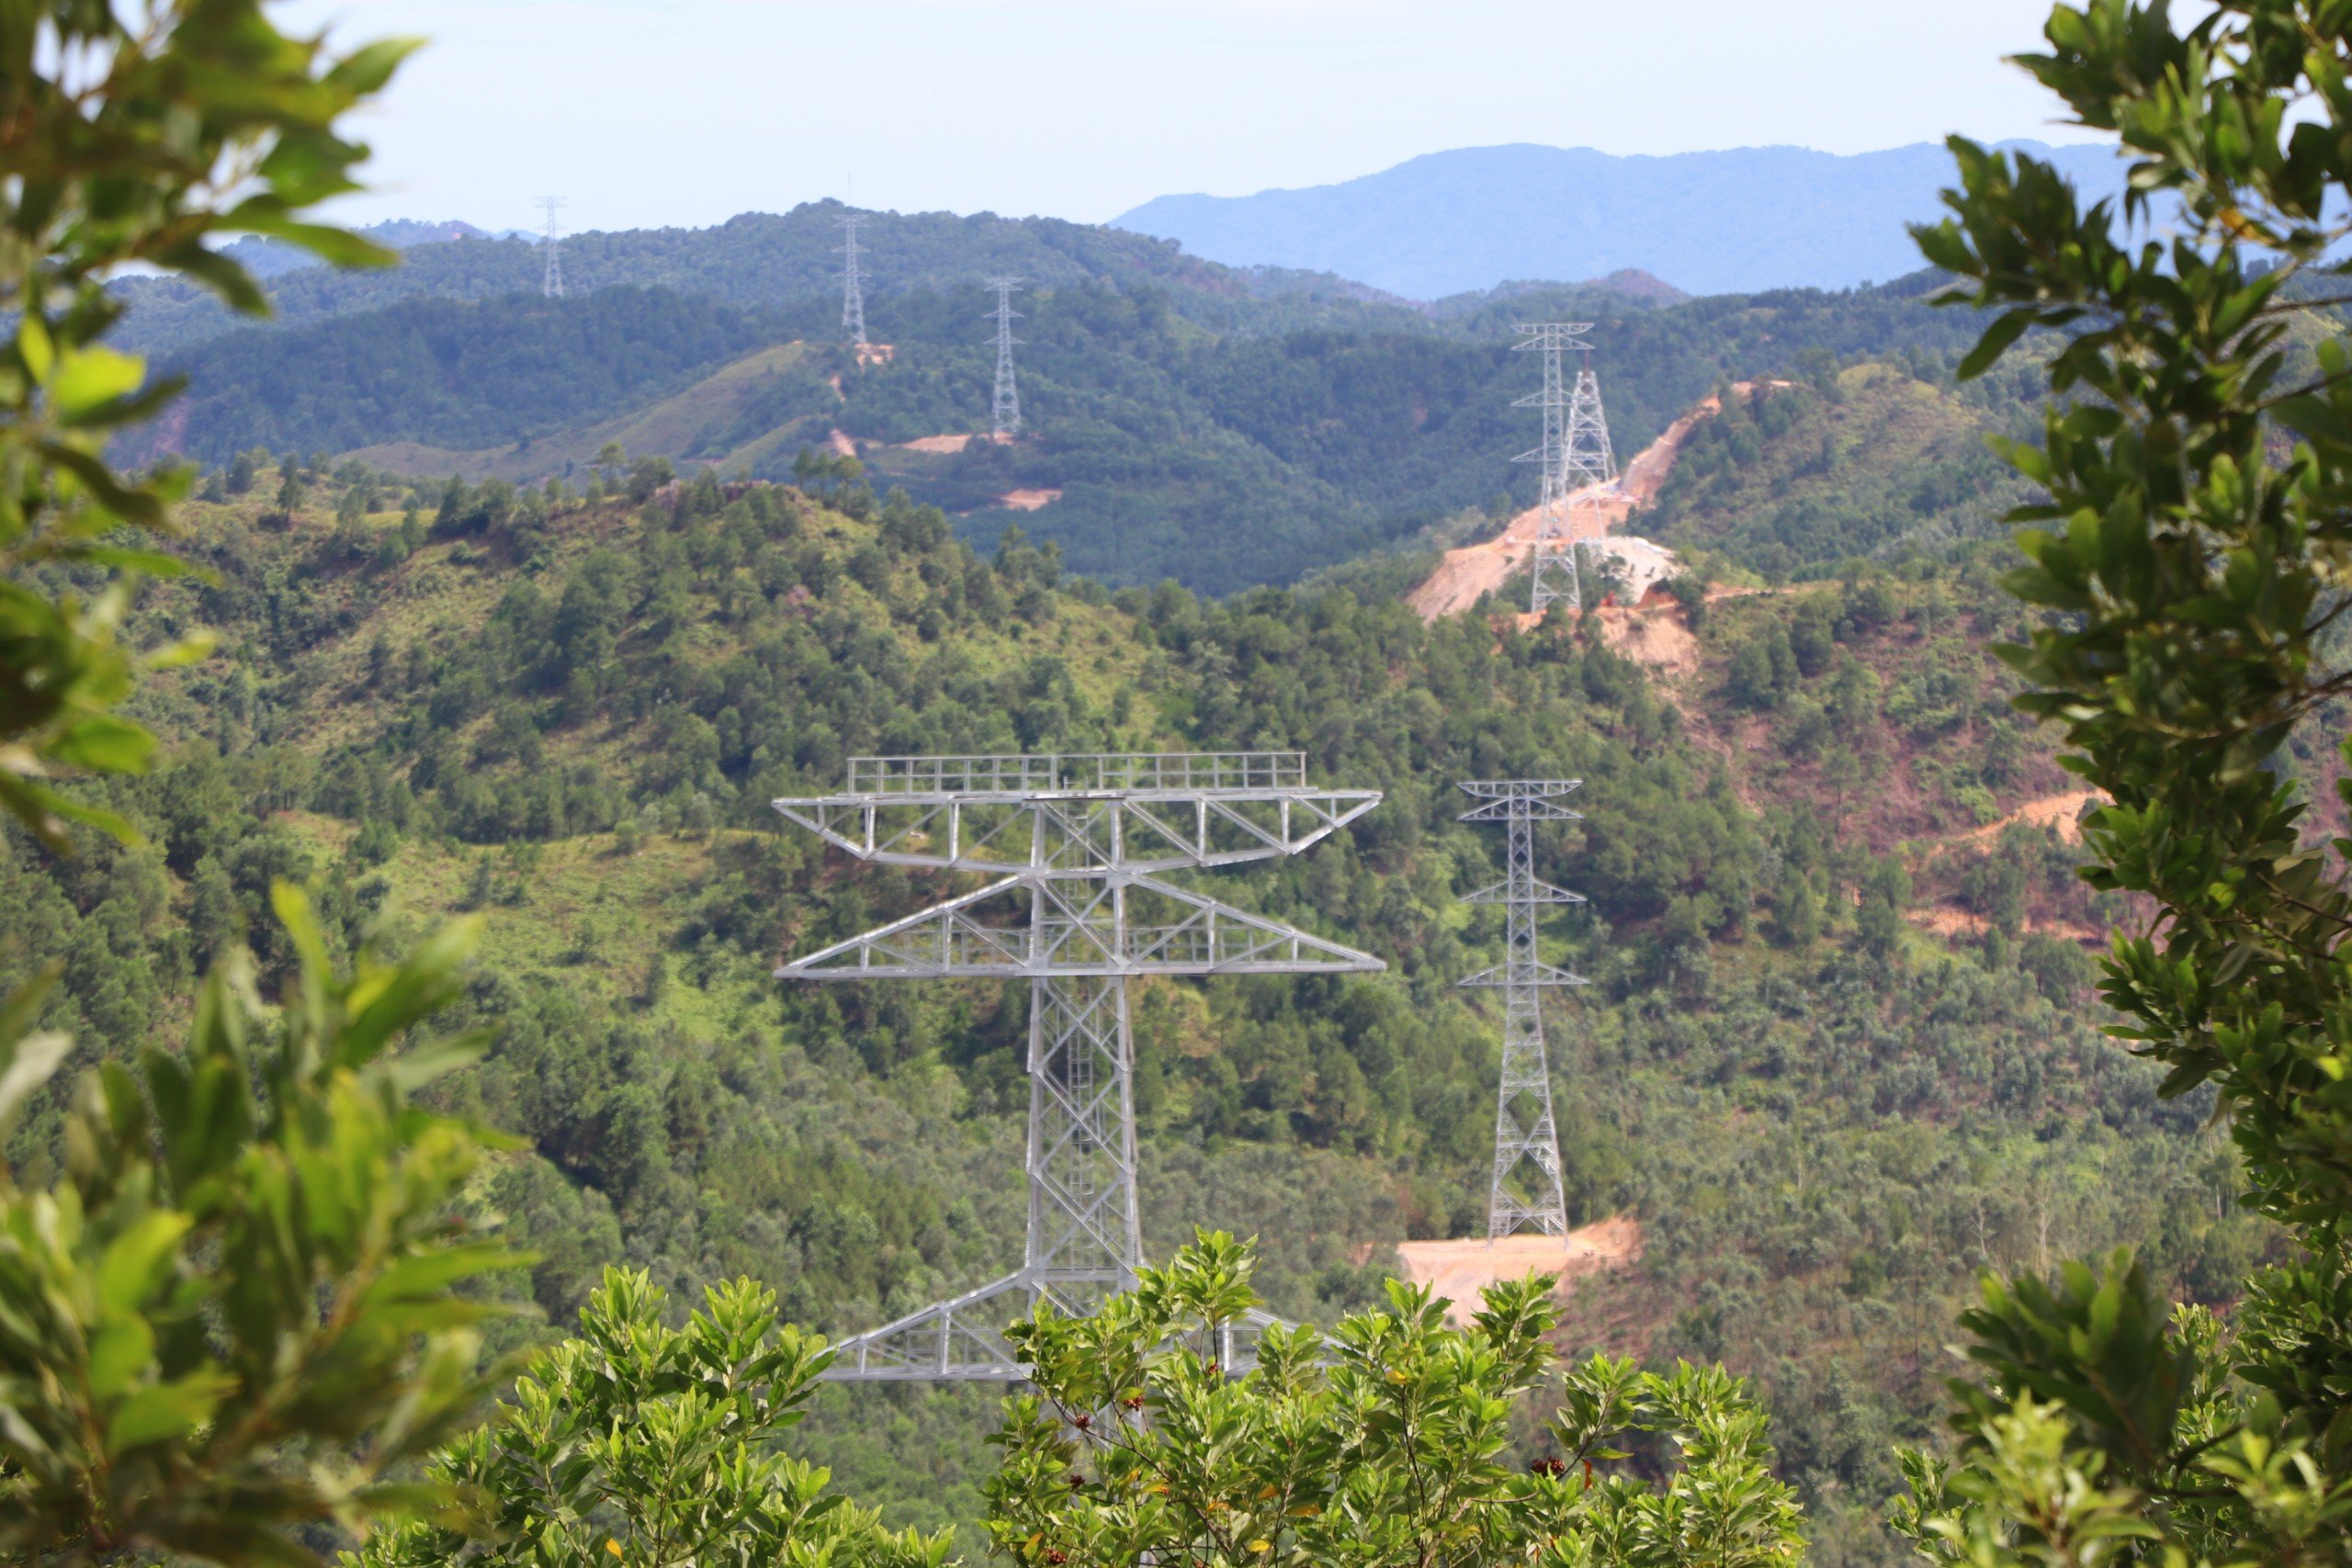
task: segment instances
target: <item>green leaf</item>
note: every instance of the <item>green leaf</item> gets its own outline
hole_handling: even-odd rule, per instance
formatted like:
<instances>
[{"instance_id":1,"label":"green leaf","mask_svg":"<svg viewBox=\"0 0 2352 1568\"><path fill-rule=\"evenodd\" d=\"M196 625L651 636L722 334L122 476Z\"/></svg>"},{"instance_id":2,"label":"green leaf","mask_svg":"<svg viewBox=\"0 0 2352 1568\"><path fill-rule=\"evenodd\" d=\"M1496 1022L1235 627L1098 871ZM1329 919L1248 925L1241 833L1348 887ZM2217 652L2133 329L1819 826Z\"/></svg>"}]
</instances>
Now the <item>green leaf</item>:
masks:
<instances>
[{"instance_id":1,"label":"green leaf","mask_svg":"<svg viewBox=\"0 0 2352 1568\"><path fill-rule=\"evenodd\" d=\"M106 1453L115 1459L135 1448L183 1437L209 1420L222 1399L236 1387L236 1379L223 1369L209 1367L170 1382L151 1384L135 1391L115 1409L107 1424Z\"/></svg>"},{"instance_id":2,"label":"green leaf","mask_svg":"<svg viewBox=\"0 0 2352 1568\"><path fill-rule=\"evenodd\" d=\"M38 310L26 310L20 319L17 340L19 356L35 384L46 383L53 372L56 356L54 345L45 321Z\"/></svg>"},{"instance_id":3,"label":"green leaf","mask_svg":"<svg viewBox=\"0 0 2352 1568\"><path fill-rule=\"evenodd\" d=\"M381 90L401 64L426 42L420 37L396 37L373 41L355 51L334 67L326 78L338 87L357 96L371 96Z\"/></svg>"},{"instance_id":4,"label":"green leaf","mask_svg":"<svg viewBox=\"0 0 2352 1568\"><path fill-rule=\"evenodd\" d=\"M77 422L107 404L128 397L138 389L144 377L144 360L96 344L72 351L63 359L49 387L51 405L69 423Z\"/></svg>"},{"instance_id":5,"label":"green leaf","mask_svg":"<svg viewBox=\"0 0 2352 1568\"><path fill-rule=\"evenodd\" d=\"M1980 377L1993 366L2035 321L2036 311L2021 308L2006 313L1983 333L1978 343L1962 361L1955 373L1957 380L1967 381Z\"/></svg>"},{"instance_id":6,"label":"green leaf","mask_svg":"<svg viewBox=\"0 0 2352 1568\"><path fill-rule=\"evenodd\" d=\"M11 1129L27 1099L52 1076L72 1048L71 1038L61 1032L41 1032L0 1042L0 1133Z\"/></svg>"},{"instance_id":7,"label":"green leaf","mask_svg":"<svg viewBox=\"0 0 2352 1568\"><path fill-rule=\"evenodd\" d=\"M153 1363L155 1343L153 1332L145 1318L134 1315L117 1319L99 1330L90 1342L88 1375L91 1391L101 1402L112 1400L129 1387L133 1379Z\"/></svg>"},{"instance_id":8,"label":"green leaf","mask_svg":"<svg viewBox=\"0 0 2352 1568\"><path fill-rule=\"evenodd\" d=\"M51 748L52 755L64 763L103 773L135 774L146 772L156 745L153 736L140 726L108 715L98 715L79 720L65 730Z\"/></svg>"},{"instance_id":9,"label":"green leaf","mask_svg":"<svg viewBox=\"0 0 2352 1568\"><path fill-rule=\"evenodd\" d=\"M130 1314L140 1311L159 1282L159 1273L177 1244L192 1226L193 1217L177 1210L149 1213L108 1244L97 1271L98 1301L103 1311L112 1314Z\"/></svg>"}]
</instances>

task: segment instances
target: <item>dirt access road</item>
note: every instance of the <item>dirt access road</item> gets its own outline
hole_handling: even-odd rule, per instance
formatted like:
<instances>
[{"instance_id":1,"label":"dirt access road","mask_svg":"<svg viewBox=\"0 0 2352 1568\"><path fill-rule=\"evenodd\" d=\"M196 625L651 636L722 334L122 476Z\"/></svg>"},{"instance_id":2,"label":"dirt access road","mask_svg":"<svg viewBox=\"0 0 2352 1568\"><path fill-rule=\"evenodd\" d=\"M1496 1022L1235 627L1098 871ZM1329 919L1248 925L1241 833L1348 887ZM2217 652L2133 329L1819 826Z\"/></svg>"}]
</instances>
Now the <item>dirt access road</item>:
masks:
<instances>
[{"instance_id":1,"label":"dirt access road","mask_svg":"<svg viewBox=\"0 0 2352 1568\"><path fill-rule=\"evenodd\" d=\"M1407 596L1405 602L1427 621L1469 609L1480 597L1499 588L1524 563L1535 541L1541 509L1532 507L1516 516L1492 539L1448 552L1431 576ZM1711 395L1686 413L1625 467L1615 491L1602 493L1598 506L1572 506L1571 516L1580 537L1600 537L1625 522L1633 512L1655 500L1690 434L1702 421L1720 412L1720 399ZM1754 391L1757 383L1740 381L1734 389L1742 395Z\"/></svg>"}]
</instances>

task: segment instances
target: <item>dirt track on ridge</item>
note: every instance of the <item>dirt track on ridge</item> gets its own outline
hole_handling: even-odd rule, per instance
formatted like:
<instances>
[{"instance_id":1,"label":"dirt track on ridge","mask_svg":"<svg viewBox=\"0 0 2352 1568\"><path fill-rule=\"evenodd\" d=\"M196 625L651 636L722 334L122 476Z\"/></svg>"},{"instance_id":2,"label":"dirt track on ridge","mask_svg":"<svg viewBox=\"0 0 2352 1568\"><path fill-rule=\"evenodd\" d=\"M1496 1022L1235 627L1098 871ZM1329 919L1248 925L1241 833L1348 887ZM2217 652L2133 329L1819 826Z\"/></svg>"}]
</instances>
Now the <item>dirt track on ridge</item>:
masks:
<instances>
[{"instance_id":1,"label":"dirt track on ridge","mask_svg":"<svg viewBox=\"0 0 2352 1568\"><path fill-rule=\"evenodd\" d=\"M1466 610L1484 595L1500 587L1524 562L1534 543L1541 509L1532 508L1517 515L1493 538L1448 552L1431 576L1406 596L1406 603L1426 620ZM1589 518L1598 518L1599 529L1584 528L1577 537L1599 537L1623 525L1633 512L1655 500L1690 434L1700 423L1721 411L1720 399L1711 395L1674 422L1664 434L1625 466L1614 493L1604 496L1599 507L1571 508L1572 520L1580 526ZM1757 383L1740 382L1734 389L1743 394L1753 390Z\"/></svg>"}]
</instances>

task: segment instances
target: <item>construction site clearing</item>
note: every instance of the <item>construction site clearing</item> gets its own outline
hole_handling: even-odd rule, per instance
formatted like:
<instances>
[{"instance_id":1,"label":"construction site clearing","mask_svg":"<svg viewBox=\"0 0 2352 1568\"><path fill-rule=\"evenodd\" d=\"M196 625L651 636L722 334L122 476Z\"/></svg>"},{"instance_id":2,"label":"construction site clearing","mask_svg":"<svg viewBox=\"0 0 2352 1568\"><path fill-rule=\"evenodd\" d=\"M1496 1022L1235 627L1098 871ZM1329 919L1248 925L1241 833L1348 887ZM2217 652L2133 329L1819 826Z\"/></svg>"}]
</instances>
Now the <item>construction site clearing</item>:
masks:
<instances>
[{"instance_id":1,"label":"construction site clearing","mask_svg":"<svg viewBox=\"0 0 2352 1568\"><path fill-rule=\"evenodd\" d=\"M1482 1291L1493 1284L1521 1279L1532 1273L1559 1275L1555 1294L1565 1302L1584 1279L1627 1269L1639 1262L1645 1243L1639 1223L1632 1216L1615 1216L1559 1235L1520 1235L1508 1237L1405 1242L1396 1248L1399 1276L1448 1300L1448 1321L1464 1326L1482 1306Z\"/></svg>"},{"instance_id":2,"label":"construction site clearing","mask_svg":"<svg viewBox=\"0 0 2352 1568\"><path fill-rule=\"evenodd\" d=\"M1571 493L1568 507L1571 533L1593 558L1616 564L1626 604L1639 604L1656 584L1673 574L1678 567L1672 551L1645 539L1610 536L1610 530L1623 527L1634 511L1654 502L1694 429L1721 410L1720 399L1711 395L1674 422L1666 432L1628 463L1614 486L1591 487ZM1544 514L1540 505L1518 513L1495 537L1447 552L1430 576L1406 596L1406 604L1427 620L1468 610L1527 565ZM1753 392L1760 383L1740 381L1733 389L1743 396ZM1760 384L1777 388L1789 383L1775 381Z\"/></svg>"}]
</instances>

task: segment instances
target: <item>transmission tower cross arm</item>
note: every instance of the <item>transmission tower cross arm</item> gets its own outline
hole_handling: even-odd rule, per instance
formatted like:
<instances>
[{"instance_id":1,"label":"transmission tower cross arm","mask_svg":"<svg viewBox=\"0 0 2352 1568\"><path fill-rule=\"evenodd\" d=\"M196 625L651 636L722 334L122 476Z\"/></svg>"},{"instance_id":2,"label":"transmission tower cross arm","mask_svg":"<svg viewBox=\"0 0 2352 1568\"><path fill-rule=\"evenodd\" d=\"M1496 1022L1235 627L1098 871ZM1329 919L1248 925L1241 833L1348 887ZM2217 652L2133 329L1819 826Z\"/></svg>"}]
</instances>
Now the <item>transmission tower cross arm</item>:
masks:
<instances>
[{"instance_id":1,"label":"transmission tower cross arm","mask_svg":"<svg viewBox=\"0 0 2352 1568\"><path fill-rule=\"evenodd\" d=\"M847 853L875 863L1065 878L1211 868L1300 854L1374 808L1381 793L1309 786L1299 752L859 759L853 763L849 791L834 795L777 799L776 811Z\"/></svg>"},{"instance_id":2,"label":"transmission tower cross arm","mask_svg":"<svg viewBox=\"0 0 2352 1568\"><path fill-rule=\"evenodd\" d=\"M964 977L1023 978L1381 972L1386 964L1374 956L1151 877L1125 875L1089 881L1041 881L1024 876L1009 877L778 966L776 978L809 980ZM1031 916L1025 931L988 919L989 914Z\"/></svg>"},{"instance_id":3,"label":"transmission tower cross arm","mask_svg":"<svg viewBox=\"0 0 2352 1568\"><path fill-rule=\"evenodd\" d=\"M1504 904L1514 903L1556 905L1582 904L1588 902L1583 896L1532 878L1523 885L1507 880L1461 897L1457 901L1471 904ZM1485 820L1465 817L1464 820Z\"/></svg>"},{"instance_id":4,"label":"transmission tower cross arm","mask_svg":"<svg viewBox=\"0 0 2352 1568\"><path fill-rule=\"evenodd\" d=\"M953 793L862 795L777 799L773 808L842 852L874 863L985 873L1021 869L1043 875L1088 876L1120 870L1148 873L1241 863L1302 853L1378 805L1378 792L1299 789L1217 792L1167 790L1012 794Z\"/></svg>"},{"instance_id":5,"label":"transmission tower cross arm","mask_svg":"<svg viewBox=\"0 0 2352 1568\"><path fill-rule=\"evenodd\" d=\"M1541 962L1530 963L1514 962L1478 972L1456 982L1459 988L1510 988L1523 986L1541 987L1581 987L1591 984L1587 978Z\"/></svg>"}]
</instances>

